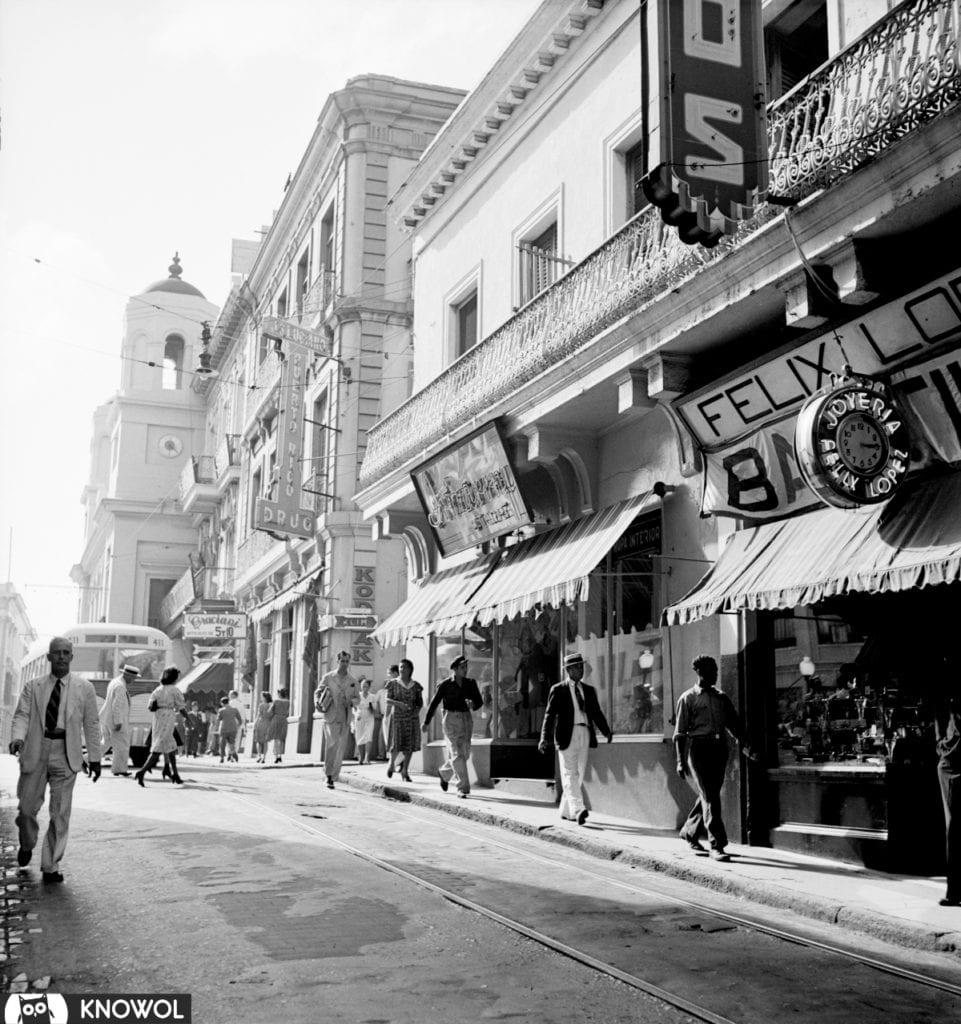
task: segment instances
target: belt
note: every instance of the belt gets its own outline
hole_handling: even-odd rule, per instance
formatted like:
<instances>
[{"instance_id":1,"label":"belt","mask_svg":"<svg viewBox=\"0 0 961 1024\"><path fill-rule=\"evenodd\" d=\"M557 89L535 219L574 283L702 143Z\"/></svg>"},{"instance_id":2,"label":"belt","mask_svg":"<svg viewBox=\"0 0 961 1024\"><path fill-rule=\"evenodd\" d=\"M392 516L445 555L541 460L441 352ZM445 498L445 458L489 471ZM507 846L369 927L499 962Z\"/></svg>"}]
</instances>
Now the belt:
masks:
<instances>
[{"instance_id":1,"label":"belt","mask_svg":"<svg viewBox=\"0 0 961 1024\"><path fill-rule=\"evenodd\" d=\"M582 722L576 722L575 725L580 726L587 728L589 728L589 727L588 723Z\"/></svg>"},{"instance_id":2,"label":"belt","mask_svg":"<svg viewBox=\"0 0 961 1024\"><path fill-rule=\"evenodd\" d=\"M65 730L55 730L51 731L44 731L44 737L50 739L65 739L66 734Z\"/></svg>"}]
</instances>

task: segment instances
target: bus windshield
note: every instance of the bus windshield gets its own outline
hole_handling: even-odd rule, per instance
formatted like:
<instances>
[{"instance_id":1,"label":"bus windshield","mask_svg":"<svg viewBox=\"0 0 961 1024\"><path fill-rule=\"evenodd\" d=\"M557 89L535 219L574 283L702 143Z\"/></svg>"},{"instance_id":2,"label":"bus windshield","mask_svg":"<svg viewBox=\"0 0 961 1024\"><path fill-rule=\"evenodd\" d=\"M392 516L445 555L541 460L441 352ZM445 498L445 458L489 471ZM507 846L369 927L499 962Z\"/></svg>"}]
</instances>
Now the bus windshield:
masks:
<instances>
[{"instance_id":1,"label":"bus windshield","mask_svg":"<svg viewBox=\"0 0 961 1024\"><path fill-rule=\"evenodd\" d=\"M74 649L74 656L71 666L71 672L92 680L110 680L121 672L123 665L128 664L134 665L140 672L139 681L157 683L165 666L165 652L139 646L94 648L77 645Z\"/></svg>"}]
</instances>

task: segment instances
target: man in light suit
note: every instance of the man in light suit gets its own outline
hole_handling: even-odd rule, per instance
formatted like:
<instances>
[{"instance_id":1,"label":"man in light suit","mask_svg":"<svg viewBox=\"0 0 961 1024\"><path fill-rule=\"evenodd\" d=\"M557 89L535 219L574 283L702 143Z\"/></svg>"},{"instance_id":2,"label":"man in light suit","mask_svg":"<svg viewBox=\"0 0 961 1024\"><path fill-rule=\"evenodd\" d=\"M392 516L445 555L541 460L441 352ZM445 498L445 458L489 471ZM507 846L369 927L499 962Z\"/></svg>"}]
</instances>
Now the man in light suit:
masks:
<instances>
[{"instance_id":1,"label":"man in light suit","mask_svg":"<svg viewBox=\"0 0 961 1024\"><path fill-rule=\"evenodd\" d=\"M111 773L116 776L128 776L129 740L130 698L127 688L127 684L134 681L140 674L135 665L124 664L121 675L111 681L107 688L103 705L100 711L100 720L102 736L102 751L112 748Z\"/></svg>"},{"instance_id":2,"label":"man in light suit","mask_svg":"<svg viewBox=\"0 0 961 1024\"><path fill-rule=\"evenodd\" d=\"M30 862L39 834L37 816L43 805L48 784L50 788L49 823L42 851L41 865L43 882L50 884L63 882L60 866L67 842L74 784L84 762L83 741L91 780L95 782L100 778L101 740L96 696L92 683L69 672L74 650L69 640L58 636L50 642L47 657L52 670L48 676L24 683L12 723L10 753L20 756L17 823L19 831L18 863L22 868Z\"/></svg>"},{"instance_id":3,"label":"man in light suit","mask_svg":"<svg viewBox=\"0 0 961 1024\"><path fill-rule=\"evenodd\" d=\"M560 774L563 790L560 803L560 816L566 820L575 820L582 826L589 816L582 797L583 781L591 749L598 747L595 728L611 742L613 734L600 707L594 687L583 682L584 664L581 653L571 653L564 658L564 665L568 678L552 687L548 696L538 749L545 754L549 742L553 742L558 750Z\"/></svg>"}]
</instances>

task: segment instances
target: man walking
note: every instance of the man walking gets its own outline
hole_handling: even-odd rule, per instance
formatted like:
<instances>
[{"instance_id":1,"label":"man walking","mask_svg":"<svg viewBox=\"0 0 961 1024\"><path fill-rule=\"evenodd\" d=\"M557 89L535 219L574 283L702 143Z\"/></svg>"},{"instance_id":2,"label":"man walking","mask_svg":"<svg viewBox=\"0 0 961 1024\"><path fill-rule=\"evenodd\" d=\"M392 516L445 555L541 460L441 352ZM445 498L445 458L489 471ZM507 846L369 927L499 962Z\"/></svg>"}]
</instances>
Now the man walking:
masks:
<instances>
[{"instance_id":1,"label":"man walking","mask_svg":"<svg viewBox=\"0 0 961 1024\"><path fill-rule=\"evenodd\" d=\"M440 683L428 707L422 729L427 734L434 713L439 704L443 706L442 727L446 745L447 758L438 771L441 789L446 792L449 787L450 780L454 779L459 798L466 798L470 790L468 764L471 754L471 741L473 729L472 711L482 707L482 700L476 680L467 677L468 659L460 655L449 664L452 675Z\"/></svg>"},{"instance_id":2,"label":"man walking","mask_svg":"<svg viewBox=\"0 0 961 1024\"><path fill-rule=\"evenodd\" d=\"M582 826L589 816L582 797L584 777L591 749L597 747L596 730L601 732L611 743L613 734L600 707L594 687L583 682L584 662L581 653L572 653L565 656L564 663L567 679L554 685L549 692L538 748L541 753L546 753L548 743L553 742L558 750L560 774L563 790L560 803L560 817L566 820L574 820Z\"/></svg>"},{"instance_id":3,"label":"man walking","mask_svg":"<svg viewBox=\"0 0 961 1024\"><path fill-rule=\"evenodd\" d=\"M940 906L961 907L961 685L951 674L945 682L937 701L935 711L935 733L939 783L942 796L946 834L946 893L939 901Z\"/></svg>"},{"instance_id":4,"label":"man walking","mask_svg":"<svg viewBox=\"0 0 961 1024\"><path fill-rule=\"evenodd\" d=\"M680 695L676 708L674 741L678 774L683 780L689 771L699 796L680 831L680 835L695 852L705 852L699 840L703 834L710 839L710 857L721 862L729 859L726 849L728 839L721 812L721 792L728 755L725 732L729 732L741 745L745 754L750 757L750 751L743 743L743 732L738 715L730 698L715 688L718 672L715 659L702 654L693 660L692 667L698 677L698 683Z\"/></svg>"},{"instance_id":5,"label":"man walking","mask_svg":"<svg viewBox=\"0 0 961 1024\"><path fill-rule=\"evenodd\" d=\"M337 656L338 666L336 670L326 673L321 679L315 695L315 706L324 716L324 764L327 788L332 789L339 778L352 710L357 692L357 681L348 671L351 658L349 652L341 650Z\"/></svg>"},{"instance_id":6,"label":"man walking","mask_svg":"<svg viewBox=\"0 0 961 1024\"><path fill-rule=\"evenodd\" d=\"M50 643L47 656L52 670L48 676L26 682L22 689L12 723L9 753L20 756L17 824L19 832L18 864L24 868L30 861L39 836L38 814L43 806L48 784L50 789L48 826L42 850L41 865L43 882L51 884L64 882L60 868L67 844L74 783L84 763L84 741L90 778L95 783L101 775L101 735L96 696L92 683L69 672L74 650L69 640L57 636Z\"/></svg>"},{"instance_id":7,"label":"man walking","mask_svg":"<svg viewBox=\"0 0 961 1024\"><path fill-rule=\"evenodd\" d=\"M115 776L128 776L129 741L130 698L127 685L135 680L141 674L135 665L125 664L120 675L111 681L107 688L103 705L100 712L100 721L103 752L112 747L111 773Z\"/></svg>"}]
</instances>

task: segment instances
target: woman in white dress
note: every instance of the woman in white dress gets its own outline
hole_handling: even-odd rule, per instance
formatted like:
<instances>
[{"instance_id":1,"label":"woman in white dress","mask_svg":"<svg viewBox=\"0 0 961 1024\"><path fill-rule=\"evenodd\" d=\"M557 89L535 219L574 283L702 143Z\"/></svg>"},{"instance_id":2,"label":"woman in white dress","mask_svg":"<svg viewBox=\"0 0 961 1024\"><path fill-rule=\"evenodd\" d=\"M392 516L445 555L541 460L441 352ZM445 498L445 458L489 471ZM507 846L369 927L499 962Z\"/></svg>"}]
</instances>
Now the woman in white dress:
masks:
<instances>
[{"instance_id":1,"label":"woman in white dress","mask_svg":"<svg viewBox=\"0 0 961 1024\"><path fill-rule=\"evenodd\" d=\"M183 693L174 685L180 676L178 668L166 668L161 677L161 684L151 692L148 707L153 713L151 752L146 762L136 774L137 783L143 787L145 775L157 764L162 754L165 760L164 774L175 784L181 784L182 780L177 772L176 755L178 744L174 731L181 715L186 722L188 717Z\"/></svg>"},{"instance_id":2,"label":"woman in white dress","mask_svg":"<svg viewBox=\"0 0 961 1024\"><path fill-rule=\"evenodd\" d=\"M370 753L370 745L373 740L376 717L375 709L376 699L371 693L371 683L369 679L363 678L360 682L359 702L353 710L351 730L354 734L358 764L371 764Z\"/></svg>"}]
</instances>

